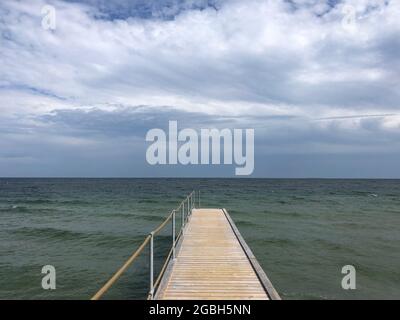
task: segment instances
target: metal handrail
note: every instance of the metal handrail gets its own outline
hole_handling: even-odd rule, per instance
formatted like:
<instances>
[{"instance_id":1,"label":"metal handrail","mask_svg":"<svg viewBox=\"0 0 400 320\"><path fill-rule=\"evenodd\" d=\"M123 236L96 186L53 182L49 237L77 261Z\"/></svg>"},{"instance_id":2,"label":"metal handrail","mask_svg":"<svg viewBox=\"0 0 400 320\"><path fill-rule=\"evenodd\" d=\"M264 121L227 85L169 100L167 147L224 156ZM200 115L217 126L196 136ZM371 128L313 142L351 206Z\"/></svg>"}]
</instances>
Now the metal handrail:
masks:
<instances>
[{"instance_id":1,"label":"metal handrail","mask_svg":"<svg viewBox=\"0 0 400 320\"><path fill-rule=\"evenodd\" d=\"M149 244L149 286L148 299L153 299L158 286L169 262L171 258L175 259L175 251L176 245L179 239L184 236L184 230L187 221L192 212L192 209L195 208L196 198L196 194L193 190L179 205L176 209L172 211L160 225L152 231L149 234L138 248L123 265L90 300L99 300L121 276L143 251L147 244ZM154 238L167 224L172 218L172 246L162 267L155 281L154 280ZM176 215L181 209L182 220L178 236L176 236L176 224L175 226ZM200 205L200 198L198 194L198 202ZM185 206L186 208L186 218L185 215Z\"/></svg>"}]
</instances>

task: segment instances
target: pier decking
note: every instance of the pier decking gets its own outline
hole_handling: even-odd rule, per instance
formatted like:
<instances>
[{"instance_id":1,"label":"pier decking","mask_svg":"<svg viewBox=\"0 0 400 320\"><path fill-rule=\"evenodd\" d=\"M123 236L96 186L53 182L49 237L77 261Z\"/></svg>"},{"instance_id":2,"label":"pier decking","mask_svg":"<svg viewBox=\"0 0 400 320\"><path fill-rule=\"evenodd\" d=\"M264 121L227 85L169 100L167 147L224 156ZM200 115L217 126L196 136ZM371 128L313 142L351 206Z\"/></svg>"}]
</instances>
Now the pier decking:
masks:
<instances>
[{"instance_id":1,"label":"pier decking","mask_svg":"<svg viewBox=\"0 0 400 320\"><path fill-rule=\"evenodd\" d=\"M150 287L148 299L189 300L197 299L202 300L246 300L250 299L279 300L279 296L253 254L225 209L195 209L195 194L193 191L180 205L177 209L173 210L163 223L149 234L140 246L125 263L91 299L97 300L114 284L129 266L143 251L145 247L149 246L149 280ZM154 237L171 221L172 223L172 247L162 268L155 281L154 278ZM180 215L181 228L177 235L175 222ZM198 202L200 206L200 196Z\"/></svg>"},{"instance_id":2,"label":"pier decking","mask_svg":"<svg viewBox=\"0 0 400 320\"><path fill-rule=\"evenodd\" d=\"M233 229L224 210L220 209L194 209L187 224L175 258L167 270L154 299L270 299L268 294L252 265Z\"/></svg>"}]
</instances>

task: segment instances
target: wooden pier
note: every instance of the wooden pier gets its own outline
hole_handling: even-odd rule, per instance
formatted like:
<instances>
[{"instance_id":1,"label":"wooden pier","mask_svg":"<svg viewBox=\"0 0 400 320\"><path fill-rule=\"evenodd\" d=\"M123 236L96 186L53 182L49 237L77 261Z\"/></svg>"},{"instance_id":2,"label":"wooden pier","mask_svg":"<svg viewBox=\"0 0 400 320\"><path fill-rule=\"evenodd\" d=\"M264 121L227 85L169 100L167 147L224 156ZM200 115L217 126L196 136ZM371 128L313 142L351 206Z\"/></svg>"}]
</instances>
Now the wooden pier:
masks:
<instances>
[{"instance_id":1,"label":"wooden pier","mask_svg":"<svg viewBox=\"0 0 400 320\"><path fill-rule=\"evenodd\" d=\"M149 247L149 299L186 300L244 300L249 299L272 300L280 300L280 296L276 291L225 209L203 209L195 208L195 195L193 191L166 219L161 225L150 233L139 247L125 263L93 297L92 300L98 300L108 290L129 266L141 253L145 247ZM162 268L155 281L154 279L154 247L153 242L156 234L172 221L172 247ZM178 234L175 227L176 218L180 216L180 230ZM198 195L198 202L200 206L200 199Z\"/></svg>"},{"instance_id":2,"label":"wooden pier","mask_svg":"<svg viewBox=\"0 0 400 320\"><path fill-rule=\"evenodd\" d=\"M243 248L244 241L226 211L221 209L194 209L184 231L184 236L178 246L176 256L170 263L164 275L154 299L221 299L226 300L241 299L271 299L279 297L269 282L257 261L251 261L254 257L248 247Z\"/></svg>"}]
</instances>

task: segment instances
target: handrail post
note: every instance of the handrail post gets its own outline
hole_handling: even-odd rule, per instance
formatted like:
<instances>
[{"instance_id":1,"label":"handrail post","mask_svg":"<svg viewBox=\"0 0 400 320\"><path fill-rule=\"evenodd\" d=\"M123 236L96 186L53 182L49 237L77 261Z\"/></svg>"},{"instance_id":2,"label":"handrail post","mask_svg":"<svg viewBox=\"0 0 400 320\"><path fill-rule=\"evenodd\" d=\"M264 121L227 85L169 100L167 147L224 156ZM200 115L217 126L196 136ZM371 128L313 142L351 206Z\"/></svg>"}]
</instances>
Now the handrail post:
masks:
<instances>
[{"instance_id":1,"label":"handrail post","mask_svg":"<svg viewBox=\"0 0 400 320\"><path fill-rule=\"evenodd\" d=\"M149 254L150 274L150 289L149 294L150 300L153 300L154 288L154 256L154 234L153 230L150 234L151 238L150 239L150 250Z\"/></svg>"},{"instance_id":2,"label":"handrail post","mask_svg":"<svg viewBox=\"0 0 400 320\"><path fill-rule=\"evenodd\" d=\"M198 192L198 200L199 208L201 208L201 200L200 195L201 197L200 193L200 189Z\"/></svg>"},{"instance_id":3,"label":"handrail post","mask_svg":"<svg viewBox=\"0 0 400 320\"><path fill-rule=\"evenodd\" d=\"M186 217L187 219L190 213L190 199L188 196L187 201L187 205L188 209L187 212L187 217Z\"/></svg>"},{"instance_id":4,"label":"handrail post","mask_svg":"<svg viewBox=\"0 0 400 320\"><path fill-rule=\"evenodd\" d=\"M185 202L182 202L182 217L181 224L182 234L184 233L185 219Z\"/></svg>"},{"instance_id":5,"label":"handrail post","mask_svg":"<svg viewBox=\"0 0 400 320\"><path fill-rule=\"evenodd\" d=\"M176 238L175 223L175 210L173 210L172 217L172 240L173 244L171 245L173 245L172 252L173 259L175 259L175 249L176 243L175 243L176 241L175 236Z\"/></svg>"}]
</instances>

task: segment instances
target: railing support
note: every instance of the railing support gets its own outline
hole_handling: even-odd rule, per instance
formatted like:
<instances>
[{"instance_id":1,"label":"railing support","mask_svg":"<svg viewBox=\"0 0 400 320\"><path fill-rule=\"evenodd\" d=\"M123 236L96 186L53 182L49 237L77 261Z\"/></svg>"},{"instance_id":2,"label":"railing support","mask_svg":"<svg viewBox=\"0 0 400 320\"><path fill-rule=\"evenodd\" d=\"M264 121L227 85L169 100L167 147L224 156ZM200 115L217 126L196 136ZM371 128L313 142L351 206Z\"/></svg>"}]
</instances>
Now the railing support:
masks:
<instances>
[{"instance_id":1,"label":"railing support","mask_svg":"<svg viewBox=\"0 0 400 320\"><path fill-rule=\"evenodd\" d=\"M191 196L191 214L194 207L194 191Z\"/></svg>"},{"instance_id":2,"label":"railing support","mask_svg":"<svg viewBox=\"0 0 400 320\"><path fill-rule=\"evenodd\" d=\"M201 198L200 189L198 192L198 207L201 208Z\"/></svg>"},{"instance_id":3,"label":"railing support","mask_svg":"<svg viewBox=\"0 0 400 320\"><path fill-rule=\"evenodd\" d=\"M172 219L172 250L172 256L174 260L175 258L175 254L176 238L176 232L175 227L176 229L175 222L175 210L173 210Z\"/></svg>"},{"instance_id":4,"label":"railing support","mask_svg":"<svg viewBox=\"0 0 400 320\"><path fill-rule=\"evenodd\" d=\"M189 216L191 212L190 205L190 197L188 197L187 200L187 205L188 211L187 209L187 214L186 218L188 218L188 216Z\"/></svg>"},{"instance_id":5,"label":"railing support","mask_svg":"<svg viewBox=\"0 0 400 320\"><path fill-rule=\"evenodd\" d=\"M185 219L185 202L182 202L182 211L181 224L182 234L184 233Z\"/></svg>"},{"instance_id":6,"label":"railing support","mask_svg":"<svg viewBox=\"0 0 400 320\"><path fill-rule=\"evenodd\" d=\"M149 250L150 248L149 257L150 276L150 287L149 296L150 300L153 300L154 290L154 234L153 230L150 234L150 243Z\"/></svg>"}]
</instances>

